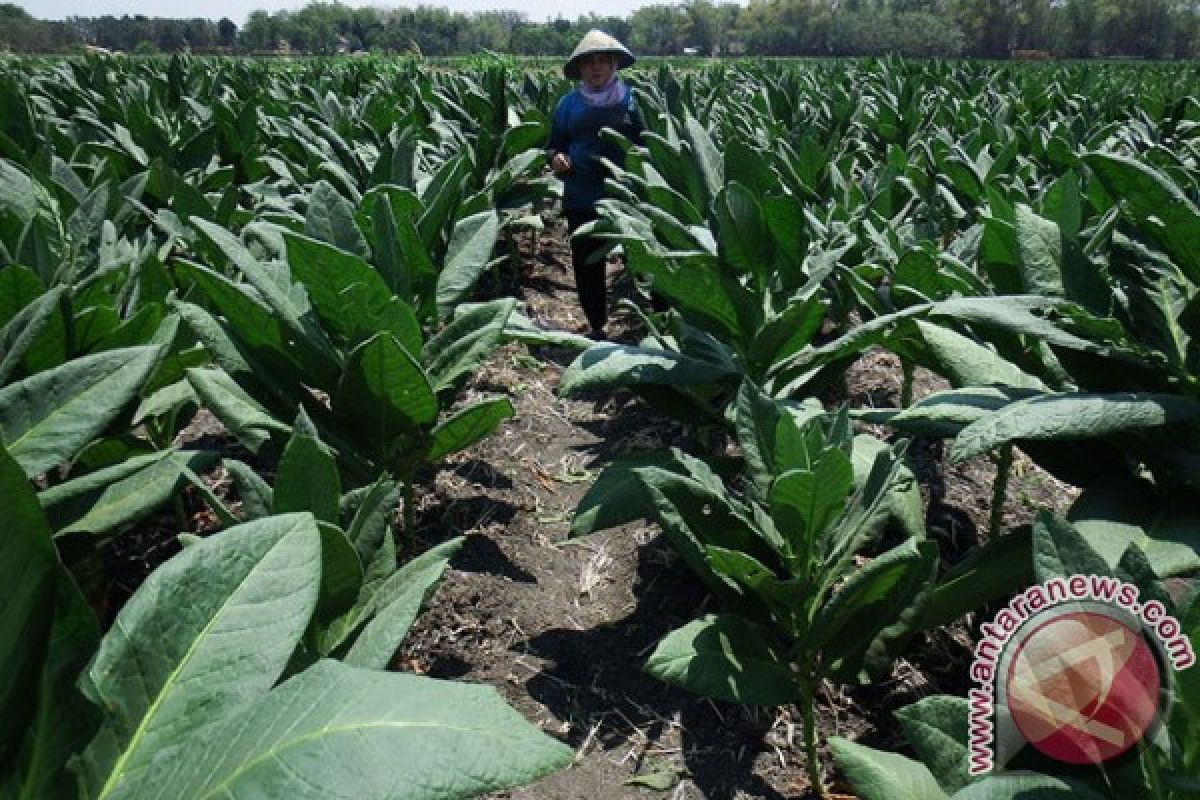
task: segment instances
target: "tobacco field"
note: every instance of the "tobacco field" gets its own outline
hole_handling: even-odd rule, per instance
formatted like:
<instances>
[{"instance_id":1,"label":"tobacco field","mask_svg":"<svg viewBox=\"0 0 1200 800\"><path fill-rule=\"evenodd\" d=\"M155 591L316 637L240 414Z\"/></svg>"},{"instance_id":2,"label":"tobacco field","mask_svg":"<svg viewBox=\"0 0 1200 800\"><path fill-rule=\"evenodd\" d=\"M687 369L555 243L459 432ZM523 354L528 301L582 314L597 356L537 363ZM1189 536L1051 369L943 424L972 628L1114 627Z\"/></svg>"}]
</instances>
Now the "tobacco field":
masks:
<instances>
[{"instance_id":1,"label":"tobacco field","mask_svg":"<svg viewBox=\"0 0 1200 800\"><path fill-rule=\"evenodd\" d=\"M1178 646L1200 646L1200 77L1196 64L919 62L899 60L642 64L628 73L648 129L639 147L609 132L619 153L594 232L611 242L609 341L582 337L556 181L543 158L555 101L572 86L558 72L491 55L448 67L402 59L257 60L94 56L0 61L0 798L770 798L1200 798L1200 666L1173 675L1170 711L1150 742L1101 767L1071 767L1031 753L984 777L967 774L969 665L980 625L1027 585L1076 574L1113 575L1161 603L1182 626Z\"/></svg>"}]
</instances>

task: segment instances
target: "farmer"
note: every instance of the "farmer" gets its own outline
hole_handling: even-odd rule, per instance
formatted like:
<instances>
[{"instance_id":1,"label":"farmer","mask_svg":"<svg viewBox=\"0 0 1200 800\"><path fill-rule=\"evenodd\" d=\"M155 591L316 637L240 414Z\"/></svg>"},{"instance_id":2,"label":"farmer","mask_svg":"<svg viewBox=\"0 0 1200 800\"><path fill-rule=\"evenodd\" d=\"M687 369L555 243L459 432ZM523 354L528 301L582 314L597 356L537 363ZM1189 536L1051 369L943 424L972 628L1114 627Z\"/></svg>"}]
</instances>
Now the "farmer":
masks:
<instances>
[{"instance_id":1,"label":"farmer","mask_svg":"<svg viewBox=\"0 0 1200 800\"><path fill-rule=\"evenodd\" d=\"M629 88L617 75L617 71L634 63L634 56L617 39L599 30L591 30L582 39L564 66L565 77L580 81L578 87L561 98L555 109L547 156L553 172L564 181L563 206L571 237L572 264L580 303L589 324L591 339L603 339L607 315L605 264L600 248L603 242L593 237L574 235L581 226L598 218L596 205L603 195L603 183L606 173L600 158L619 159L620 152L600 142L599 131L608 126L639 145L643 123Z\"/></svg>"}]
</instances>

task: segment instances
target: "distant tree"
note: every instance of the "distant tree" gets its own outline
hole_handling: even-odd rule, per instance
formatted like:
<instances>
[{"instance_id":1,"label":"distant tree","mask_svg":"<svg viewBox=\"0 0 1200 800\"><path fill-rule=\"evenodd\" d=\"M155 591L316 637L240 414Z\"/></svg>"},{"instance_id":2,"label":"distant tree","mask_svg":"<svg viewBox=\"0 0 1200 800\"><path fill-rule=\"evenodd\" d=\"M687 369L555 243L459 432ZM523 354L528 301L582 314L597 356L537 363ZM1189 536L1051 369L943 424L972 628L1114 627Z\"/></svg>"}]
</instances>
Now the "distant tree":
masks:
<instances>
[{"instance_id":1,"label":"distant tree","mask_svg":"<svg viewBox=\"0 0 1200 800\"><path fill-rule=\"evenodd\" d=\"M0 20L3 20L6 24L18 21L33 21L34 18L23 8L11 3L0 3Z\"/></svg>"},{"instance_id":2,"label":"distant tree","mask_svg":"<svg viewBox=\"0 0 1200 800\"><path fill-rule=\"evenodd\" d=\"M1175 34L1173 47L1175 58L1195 58L1200 57L1200 5L1192 0L1176 0L1171 12L1174 22L1173 27Z\"/></svg>"},{"instance_id":3,"label":"distant tree","mask_svg":"<svg viewBox=\"0 0 1200 800\"><path fill-rule=\"evenodd\" d=\"M40 22L34 19L25 9L10 3L0 4L0 51L37 52L44 46L45 35Z\"/></svg>"},{"instance_id":4,"label":"distant tree","mask_svg":"<svg viewBox=\"0 0 1200 800\"><path fill-rule=\"evenodd\" d=\"M687 43L691 24L687 13L682 7L656 4L641 7L634 11L630 19L632 30L630 38L632 46L639 52L655 55L680 54Z\"/></svg>"},{"instance_id":5,"label":"distant tree","mask_svg":"<svg viewBox=\"0 0 1200 800\"><path fill-rule=\"evenodd\" d=\"M278 19L265 11L258 10L252 12L247 19L246 23L240 33L240 39L243 49L250 51L267 51L274 50L279 36Z\"/></svg>"},{"instance_id":6,"label":"distant tree","mask_svg":"<svg viewBox=\"0 0 1200 800\"><path fill-rule=\"evenodd\" d=\"M606 16L590 13L578 18L573 26L574 31L581 35L589 30L594 29L602 30L623 42L629 42L633 28L631 20L615 16Z\"/></svg>"},{"instance_id":7,"label":"distant tree","mask_svg":"<svg viewBox=\"0 0 1200 800\"><path fill-rule=\"evenodd\" d=\"M189 43L185 33L186 29L185 23L178 20L156 18L148 21L149 25L147 26L152 33L152 38L139 38L134 44L134 49L145 42L153 44L156 52L177 52Z\"/></svg>"},{"instance_id":8,"label":"distant tree","mask_svg":"<svg viewBox=\"0 0 1200 800\"><path fill-rule=\"evenodd\" d=\"M202 18L194 18L187 21L184 26L183 34L188 46L194 49L209 49L216 45L218 40L217 26L210 20Z\"/></svg>"},{"instance_id":9,"label":"distant tree","mask_svg":"<svg viewBox=\"0 0 1200 800\"><path fill-rule=\"evenodd\" d=\"M235 46L238 29L236 24L231 21L228 17L222 17L217 24L217 33L219 45L223 47L231 47Z\"/></svg>"},{"instance_id":10,"label":"distant tree","mask_svg":"<svg viewBox=\"0 0 1200 800\"><path fill-rule=\"evenodd\" d=\"M644 55L680 54L686 46L710 52L756 55L866 55L897 53L918 56L1008 57L1013 49L1047 50L1063 56L1197 57L1200 53L1200 0L749 0L745 7L732 0L682 0L678 5L661 2L644 6L625 16L587 14L572 21L560 14L537 23L516 12L496 11L465 13L430 5L386 9L315 0L297 11L251 11L242 30L230 20L176 19L135 16L70 17L64 22L41 21L11 2L0 2L0 48L26 53L63 50L80 41L128 52L144 41L165 52L188 46L202 50L218 45L251 52L274 50L282 39L297 52L325 54L358 49L421 53L433 56L473 53L485 49L523 54L567 55L589 28L605 30Z\"/></svg>"},{"instance_id":11,"label":"distant tree","mask_svg":"<svg viewBox=\"0 0 1200 800\"><path fill-rule=\"evenodd\" d=\"M710 55L718 45L720 23L719 14L716 6L709 0L689 0L681 6L687 17L687 26L688 30L687 45L696 49L706 55Z\"/></svg>"}]
</instances>

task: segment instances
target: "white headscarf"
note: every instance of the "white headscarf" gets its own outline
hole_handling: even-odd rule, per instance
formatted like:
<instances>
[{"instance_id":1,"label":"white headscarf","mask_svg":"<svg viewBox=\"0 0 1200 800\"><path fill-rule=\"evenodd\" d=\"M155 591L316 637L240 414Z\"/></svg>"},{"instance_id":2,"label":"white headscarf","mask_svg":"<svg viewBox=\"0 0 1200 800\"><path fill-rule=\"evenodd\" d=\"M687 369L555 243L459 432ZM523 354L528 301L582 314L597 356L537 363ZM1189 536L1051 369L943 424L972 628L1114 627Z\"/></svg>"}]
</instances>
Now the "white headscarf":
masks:
<instances>
[{"instance_id":1,"label":"white headscarf","mask_svg":"<svg viewBox=\"0 0 1200 800\"><path fill-rule=\"evenodd\" d=\"M588 106L601 107L616 105L622 101L626 95L627 88L625 83L619 79L615 69L614 74L606 84L598 89L591 89L586 82L580 81L579 90Z\"/></svg>"}]
</instances>

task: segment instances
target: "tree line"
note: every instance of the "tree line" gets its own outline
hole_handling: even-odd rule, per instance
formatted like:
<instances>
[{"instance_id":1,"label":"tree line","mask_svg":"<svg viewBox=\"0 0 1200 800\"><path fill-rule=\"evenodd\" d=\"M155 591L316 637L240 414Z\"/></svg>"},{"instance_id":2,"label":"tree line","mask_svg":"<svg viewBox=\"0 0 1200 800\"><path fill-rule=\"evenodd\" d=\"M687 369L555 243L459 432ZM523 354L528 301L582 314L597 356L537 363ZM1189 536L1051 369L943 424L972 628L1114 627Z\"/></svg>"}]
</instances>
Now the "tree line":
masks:
<instances>
[{"instance_id":1,"label":"tree line","mask_svg":"<svg viewBox=\"0 0 1200 800\"><path fill-rule=\"evenodd\" d=\"M566 56L588 28L603 28L645 55L820 56L883 55L1006 58L1021 50L1026 56L1170 58L1200 57L1200 0L750 0L748 5L708 0L687 0L680 4L645 5L626 17L587 15L571 20L560 17L539 22L515 11L457 12L425 4L412 8L351 7L337 2L313 2L298 11L252 11L239 27L233 20L182 19L136 16L69 17L62 21L39 20L13 4L0 4L0 52L67 52L89 46L129 52L196 52L333 54L354 52L409 53L431 56L470 55L483 49L520 55Z\"/></svg>"}]
</instances>

